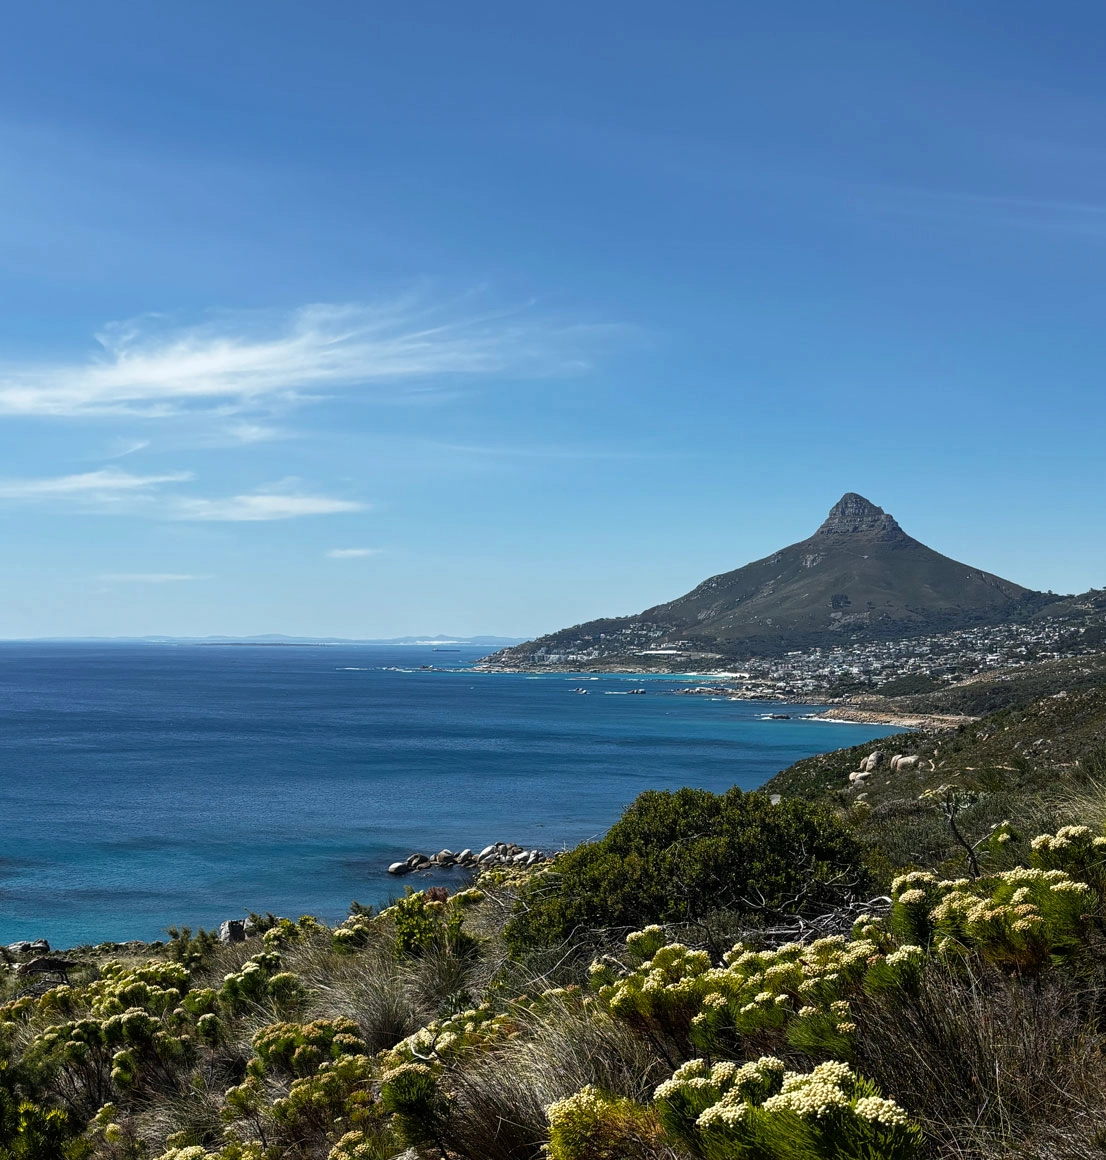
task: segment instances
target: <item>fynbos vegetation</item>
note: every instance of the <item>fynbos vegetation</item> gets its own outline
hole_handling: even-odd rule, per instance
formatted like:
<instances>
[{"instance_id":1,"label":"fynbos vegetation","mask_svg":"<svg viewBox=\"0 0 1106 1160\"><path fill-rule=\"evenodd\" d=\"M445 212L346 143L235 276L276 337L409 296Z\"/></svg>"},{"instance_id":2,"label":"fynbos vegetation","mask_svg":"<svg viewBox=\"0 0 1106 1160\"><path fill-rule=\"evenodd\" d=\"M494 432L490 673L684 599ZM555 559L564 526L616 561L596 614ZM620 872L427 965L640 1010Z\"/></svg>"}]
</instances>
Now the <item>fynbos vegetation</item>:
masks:
<instances>
[{"instance_id":1,"label":"fynbos vegetation","mask_svg":"<svg viewBox=\"0 0 1106 1160\"><path fill-rule=\"evenodd\" d=\"M33 1160L541 1160L899 1160L1102 1156L1106 1082L1101 1024L1106 877L1101 692L1090 692L1009 711L938 742L920 733L895 742L930 759L851 788L846 775L874 746L807 763L780 782L817 800L772 802L768 794L643 793L604 839L537 867L490 867L471 890L408 892L380 913L356 905L342 925L254 915L247 941L227 944L186 930L137 954L108 946L68 952L63 982L7 964L0 1016L0 1156Z\"/></svg>"}]
</instances>

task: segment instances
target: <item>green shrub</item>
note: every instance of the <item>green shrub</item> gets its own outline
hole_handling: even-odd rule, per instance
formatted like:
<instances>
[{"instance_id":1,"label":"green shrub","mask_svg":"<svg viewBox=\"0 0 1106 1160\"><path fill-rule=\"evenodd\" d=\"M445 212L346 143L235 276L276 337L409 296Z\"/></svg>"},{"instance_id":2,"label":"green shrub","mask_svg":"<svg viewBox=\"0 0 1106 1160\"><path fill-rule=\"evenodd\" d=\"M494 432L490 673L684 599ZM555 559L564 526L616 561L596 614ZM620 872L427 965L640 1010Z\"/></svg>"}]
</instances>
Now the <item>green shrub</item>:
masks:
<instances>
[{"instance_id":1,"label":"green shrub","mask_svg":"<svg viewBox=\"0 0 1106 1160\"><path fill-rule=\"evenodd\" d=\"M255 1036L253 1042L256 1058L251 1065L251 1071L259 1076L274 1073L303 1077L313 1074L323 1062L338 1059L346 1055L363 1055L365 1047L358 1025L349 1019L320 1020L308 1024L278 1023L261 1029Z\"/></svg>"},{"instance_id":2,"label":"green shrub","mask_svg":"<svg viewBox=\"0 0 1106 1160\"><path fill-rule=\"evenodd\" d=\"M460 959L471 957L478 949L478 940L464 930L464 909L482 896L474 890L460 892L445 900L430 897L427 892L415 892L408 886L403 898L394 903L383 915L391 919L395 929L394 950L398 958L416 958L438 951Z\"/></svg>"},{"instance_id":3,"label":"green shrub","mask_svg":"<svg viewBox=\"0 0 1106 1160\"><path fill-rule=\"evenodd\" d=\"M0 1063L0 1156L5 1160L65 1160L75 1154L73 1138L74 1132L71 1117L61 1110L40 1107L31 1101L19 1098L7 1088L8 1077Z\"/></svg>"},{"instance_id":4,"label":"green shrub","mask_svg":"<svg viewBox=\"0 0 1106 1160\"><path fill-rule=\"evenodd\" d=\"M206 931L201 926L194 937L190 928L186 926L179 928L171 926L166 930L170 937L168 952L173 960L191 970L203 967L209 960L212 954L219 944L218 934L214 931Z\"/></svg>"},{"instance_id":5,"label":"green shrub","mask_svg":"<svg viewBox=\"0 0 1106 1160\"><path fill-rule=\"evenodd\" d=\"M351 1132L357 1132L362 1153L393 1144L388 1118L372 1093L374 1069L371 1059L363 1055L346 1055L336 1060L323 1063L315 1074L294 1080L287 1095L272 1102L271 1114L279 1136L289 1144L301 1144L308 1140L326 1141L335 1146ZM384 1154L392 1157L396 1148ZM347 1139L347 1151L353 1141Z\"/></svg>"},{"instance_id":6,"label":"green shrub","mask_svg":"<svg viewBox=\"0 0 1106 1160\"><path fill-rule=\"evenodd\" d=\"M438 1079L431 1068L421 1063L402 1064L381 1076L380 1100L382 1108L393 1116L396 1127L403 1142L416 1146L428 1142L437 1143L444 1157L445 1151L441 1144L441 1135L449 1117L450 1108L447 1094L441 1090Z\"/></svg>"},{"instance_id":7,"label":"green shrub","mask_svg":"<svg viewBox=\"0 0 1106 1160\"><path fill-rule=\"evenodd\" d=\"M218 997L230 1013L241 1013L253 1007L276 1007L286 1014L293 1013L305 1000L305 991L297 978L282 970L282 961L279 953L271 950L254 955L244 963L240 971L225 975Z\"/></svg>"},{"instance_id":8,"label":"green shrub","mask_svg":"<svg viewBox=\"0 0 1106 1160\"><path fill-rule=\"evenodd\" d=\"M773 805L765 795L732 789L721 795L687 788L672 792L648 791L638 797L602 840L575 848L524 885L507 929L508 944L516 952L562 942L581 930L644 926L648 922L695 923L716 911L757 911L770 915L826 909L867 884L859 846L828 809L796 800Z\"/></svg>"},{"instance_id":9,"label":"green shrub","mask_svg":"<svg viewBox=\"0 0 1106 1160\"><path fill-rule=\"evenodd\" d=\"M548 1149L549 1160L634 1160L655 1154L649 1147L659 1134L658 1125L652 1112L626 1098L610 1096L589 1085L570 1097L556 1102L547 1109L550 1138Z\"/></svg>"}]
</instances>

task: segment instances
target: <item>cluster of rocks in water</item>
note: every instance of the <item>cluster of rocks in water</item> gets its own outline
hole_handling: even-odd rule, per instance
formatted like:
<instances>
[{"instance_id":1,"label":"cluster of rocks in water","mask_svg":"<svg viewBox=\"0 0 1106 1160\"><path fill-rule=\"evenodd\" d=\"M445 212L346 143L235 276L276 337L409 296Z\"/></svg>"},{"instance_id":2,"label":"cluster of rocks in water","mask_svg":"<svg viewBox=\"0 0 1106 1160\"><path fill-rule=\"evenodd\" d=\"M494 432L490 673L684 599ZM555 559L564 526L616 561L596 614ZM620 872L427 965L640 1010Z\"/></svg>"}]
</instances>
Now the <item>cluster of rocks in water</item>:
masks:
<instances>
[{"instance_id":1,"label":"cluster of rocks in water","mask_svg":"<svg viewBox=\"0 0 1106 1160\"><path fill-rule=\"evenodd\" d=\"M477 853L467 848L457 853L444 849L429 857L421 853L413 853L406 860L392 863L388 868L388 874L399 876L414 872L457 867L472 870L501 866L528 866L548 860L548 855L537 849L526 849L515 844L499 842L487 846Z\"/></svg>"},{"instance_id":2,"label":"cluster of rocks in water","mask_svg":"<svg viewBox=\"0 0 1106 1160\"><path fill-rule=\"evenodd\" d=\"M859 769L848 774L852 788L859 788L867 783L873 773L886 766L888 772L904 772L915 769L919 766L921 759L918 755L895 754L888 760L884 751L877 749L861 760Z\"/></svg>"}]
</instances>

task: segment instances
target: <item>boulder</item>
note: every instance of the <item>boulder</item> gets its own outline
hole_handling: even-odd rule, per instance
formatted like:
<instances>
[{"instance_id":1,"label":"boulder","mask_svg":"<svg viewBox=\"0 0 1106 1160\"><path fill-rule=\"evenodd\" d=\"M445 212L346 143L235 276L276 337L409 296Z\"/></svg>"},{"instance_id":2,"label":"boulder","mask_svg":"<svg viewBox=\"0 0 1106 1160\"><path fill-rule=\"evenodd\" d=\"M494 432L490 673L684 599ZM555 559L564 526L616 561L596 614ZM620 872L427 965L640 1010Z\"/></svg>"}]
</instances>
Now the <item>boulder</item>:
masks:
<instances>
[{"instance_id":1,"label":"boulder","mask_svg":"<svg viewBox=\"0 0 1106 1160\"><path fill-rule=\"evenodd\" d=\"M920 759L917 755L901 756L898 763L898 771L900 772L917 768Z\"/></svg>"},{"instance_id":2,"label":"boulder","mask_svg":"<svg viewBox=\"0 0 1106 1160\"><path fill-rule=\"evenodd\" d=\"M482 861L498 851L496 844L491 844L481 850L478 856L478 860Z\"/></svg>"},{"instance_id":3,"label":"boulder","mask_svg":"<svg viewBox=\"0 0 1106 1160\"><path fill-rule=\"evenodd\" d=\"M868 755L861 763L860 770L864 772L872 772L878 769L882 765L885 755L882 751L877 750Z\"/></svg>"},{"instance_id":4,"label":"boulder","mask_svg":"<svg viewBox=\"0 0 1106 1160\"><path fill-rule=\"evenodd\" d=\"M79 965L75 962L57 957L39 956L19 966L16 972L22 975L41 974L52 974L66 978L68 971Z\"/></svg>"},{"instance_id":5,"label":"boulder","mask_svg":"<svg viewBox=\"0 0 1106 1160\"><path fill-rule=\"evenodd\" d=\"M464 864L473 860L473 853L471 849L466 848L457 855L457 862Z\"/></svg>"},{"instance_id":6,"label":"boulder","mask_svg":"<svg viewBox=\"0 0 1106 1160\"><path fill-rule=\"evenodd\" d=\"M401 862L395 862L389 865L387 873L394 875L402 875L407 873L412 869L405 860Z\"/></svg>"},{"instance_id":7,"label":"boulder","mask_svg":"<svg viewBox=\"0 0 1106 1160\"><path fill-rule=\"evenodd\" d=\"M41 955L50 952L50 947L48 941L43 939L35 940L20 940L7 945L7 951L12 955L31 954Z\"/></svg>"},{"instance_id":8,"label":"boulder","mask_svg":"<svg viewBox=\"0 0 1106 1160\"><path fill-rule=\"evenodd\" d=\"M519 852L513 855L509 860L515 864L521 864L525 862L529 856L527 852L519 850Z\"/></svg>"},{"instance_id":9,"label":"boulder","mask_svg":"<svg viewBox=\"0 0 1106 1160\"><path fill-rule=\"evenodd\" d=\"M228 943L245 941L246 937L245 920L236 919L223 921L219 926L218 933L220 943Z\"/></svg>"},{"instance_id":10,"label":"boulder","mask_svg":"<svg viewBox=\"0 0 1106 1160\"><path fill-rule=\"evenodd\" d=\"M442 850L435 856L434 860L441 864L446 860L455 860L455 856L453 852L447 848Z\"/></svg>"}]
</instances>

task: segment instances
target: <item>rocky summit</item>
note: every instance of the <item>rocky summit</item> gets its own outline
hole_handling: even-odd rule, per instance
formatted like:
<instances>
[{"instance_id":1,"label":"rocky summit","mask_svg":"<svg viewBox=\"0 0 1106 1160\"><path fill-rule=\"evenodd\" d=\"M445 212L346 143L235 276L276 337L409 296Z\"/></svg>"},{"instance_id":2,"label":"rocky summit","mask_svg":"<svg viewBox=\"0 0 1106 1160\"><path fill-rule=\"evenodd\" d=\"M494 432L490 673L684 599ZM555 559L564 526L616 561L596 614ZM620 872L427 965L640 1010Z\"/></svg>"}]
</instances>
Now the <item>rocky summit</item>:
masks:
<instances>
[{"instance_id":1,"label":"rocky summit","mask_svg":"<svg viewBox=\"0 0 1106 1160\"><path fill-rule=\"evenodd\" d=\"M890 514L851 491L840 499L814 534L765 558L708 579L682 597L633 616L595 620L495 653L487 663L511 667L677 667L707 658L731 661L859 640L899 638L1028 618L1057 599L942 555L907 534Z\"/></svg>"}]
</instances>

